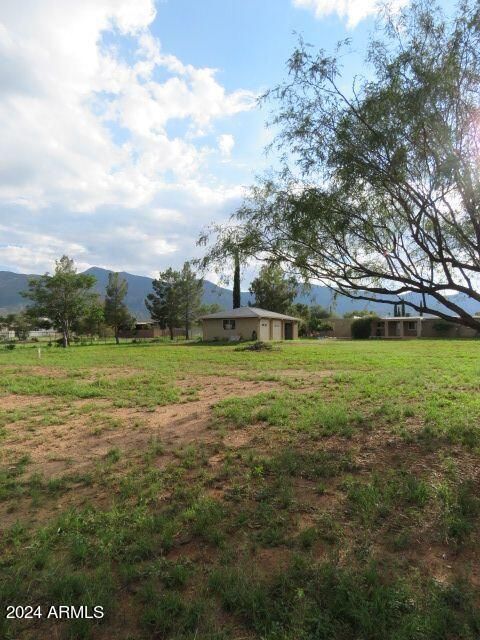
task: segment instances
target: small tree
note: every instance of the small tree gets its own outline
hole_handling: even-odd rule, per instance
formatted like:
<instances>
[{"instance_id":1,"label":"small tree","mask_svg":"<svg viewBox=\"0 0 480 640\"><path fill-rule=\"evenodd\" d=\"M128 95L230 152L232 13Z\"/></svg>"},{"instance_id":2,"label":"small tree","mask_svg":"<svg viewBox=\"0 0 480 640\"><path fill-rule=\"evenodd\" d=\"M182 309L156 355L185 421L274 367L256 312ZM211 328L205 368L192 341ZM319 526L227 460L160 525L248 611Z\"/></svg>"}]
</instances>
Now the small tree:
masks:
<instances>
[{"instance_id":1,"label":"small tree","mask_svg":"<svg viewBox=\"0 0 480 640\"><path fill-rule=\"evenodd\" d=\"M85 314L75 328L79 333L90 336L90 340L95 335L100 336L103 332L105 325L104 305L101 300L97 297L88 308L85 313Z\"/></svg>"},{"instance_id":2,"label":"small tree","mask_svg":"<svg viewBox=\"0 0 480 640\"><path fill-rule=\"evenodd\" d=\"M128 290L128 284L126 280L120 277L118 272L110 272L108 282L106 289L106 294L104 308L105 322L113 328L116 342L119 345L119 331L123 328L130 328L134 320L129 311L124 301Z\"/></svg>"},{"instance_id":3,"label":"small tree","mask_svg":"<svg viewBox=\"0 0 480 640\"><path fill-rule=\"evenodd\" d=\"M324 320L332 316L328 309L325 308L320 305L313 305L310 309L310 316L309 323L308 327L311 332L316 332L324 330L322 328L325 324Z\"/></svg>"},{"instance_id":4,"label":"small tree","mask_svg":"<svg viewBox=\"0 0 480 640\"><path fill-rule=\"evenodd\" d=\"M53 275L45 274L37 278L29 278L28 290L21 294L34 303L26 309L30 317L37 318L48 318L56 329L62 333L62 341L65 348L69 346L72 328L85 314L95 298L95 293L91 291L97 279L91 275L77 273L73 260L64 255L55 264L55 270Z\"/></svg>"},{"instance_id":5,"label":"small tree","mask_svg":"<svg viewBox=\"0 0 480 640\"><path fill-rule=\"evenodd\" d=\"M153 320L157 320L162 328L169 327L170 337L173 341L175 327L184 326L187 340L191 324L199 314L203 289L203 279L198 279L189 262L185 262L181 271L176 271L170 268L159 274L159 279L153 281L152 285L155 292L148 295L145 302Z\"/></svg>"},{"instance_id":6,"label":"small tree","mask_svg":"<svg viewBox=\"0 0 480 640\"><path fill-rule=\"evenodd\" d=\"M286 277L281 267L275 264L266 264L261 267L259 276L252 281L249 291L255 296L255 305L261 308L280 313L286 313L291 305L297 293L297 283L295 279L291 277Z\"/></svg>"},{"instance_id":7,"label":"small tree","mask_svg":"<svg viewBox=\"0 0 480 640\"><path fill-rule=\"evenodd\" d=\"M174 328L180 324L181 308L181 296L179 284L180 278L179 272L169 268L165 271L160 273L158 279L153 280L152 285L154 292L149 294L145 301L146 306L152 318L160 323L161 328L168 327L171 340L173 340L174 334Z\"/></svg>"},{"instance_id":8,"label":"small tree","mask_svg":"<svg viewBox=\"0 0 480 640\"><path fill-rule=\"evenodd\" d=\"M189 262L185 262L181 271L179 281L179 288L180 310L185 329L185 338L189 339L189 332L191 324L195 319L198 314L201 305L201 301L203 290L203 280L198 278L192 269Z\"/></svg>"},{"instance_id":9,"label":"small tree","mask_svg":"<svg viewBox=\"0 0 480 640\"><path fill-rule=\"evenodd\" d=\"M309 324L310 320L310 306L306 304L302 303L293 303L287 311L287 314L299 319L298 334L301 337L305 337L308 333Z\"/></svg>"},{"instance_id":10,"label":"small tree","mask_svg":"<svg viewBox=\"0 0 480 640\"><path fill-rule=\"evenodd\" d=\"M22 312L14 316L12 322L10 323L10 327L14 332L17 339L21 341L27 340L29 336L30 331L34 328L34 324L31 317L29 317L27 313Z\"/></svg>"},{"instance_id":11,"label":"small tree","mask_svg":"<svg viewBox=\"0 0 480 640\"><path fill-rule=\"evenodd\" d=\"M364 317L355 319L351 325L351 335L353 339L368 339L371 335L371 331L373 316L366 316Z\"/></svg>"},{"instance_id":12,"label":"small tree","mask_svg":"<svg viewBox=\"0 0 480 640\"><path fill-rule=\"evenodd\" d=\"M240 308L241 304L241 289L240 266L240 260L239 251L234 251L234 269L233 292L233 308Z\"/></svg>"}]
</instances>

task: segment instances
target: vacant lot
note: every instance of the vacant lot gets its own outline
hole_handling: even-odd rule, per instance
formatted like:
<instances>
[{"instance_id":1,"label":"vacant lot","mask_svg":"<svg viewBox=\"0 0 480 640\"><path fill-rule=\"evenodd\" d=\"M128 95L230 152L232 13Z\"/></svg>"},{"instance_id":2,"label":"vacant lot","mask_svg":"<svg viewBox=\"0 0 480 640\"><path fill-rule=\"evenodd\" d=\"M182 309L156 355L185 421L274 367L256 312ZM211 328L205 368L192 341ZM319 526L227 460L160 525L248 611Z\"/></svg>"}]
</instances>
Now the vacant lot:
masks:
<instances>
[{"instance_id":1,"label":"vacant lot","mask_svg":"<svg viewBox=\"0 0 480 640\"><path fill-rule=\"evenodd\" d=\"M124 640L162 638L304 640L472 640L480 637L480 553L478 545L480 506L480 341L336 342L287 343L270 352L239 351L235 346L166 345L162 344L44 348L39 361L36 347L0 351L0 598L2 605L0 636L13 640L75 638ZM104 606L104 620L4 620L6 605L40 605L44 616L51 604Z\"/></svg>"}]
</instances>

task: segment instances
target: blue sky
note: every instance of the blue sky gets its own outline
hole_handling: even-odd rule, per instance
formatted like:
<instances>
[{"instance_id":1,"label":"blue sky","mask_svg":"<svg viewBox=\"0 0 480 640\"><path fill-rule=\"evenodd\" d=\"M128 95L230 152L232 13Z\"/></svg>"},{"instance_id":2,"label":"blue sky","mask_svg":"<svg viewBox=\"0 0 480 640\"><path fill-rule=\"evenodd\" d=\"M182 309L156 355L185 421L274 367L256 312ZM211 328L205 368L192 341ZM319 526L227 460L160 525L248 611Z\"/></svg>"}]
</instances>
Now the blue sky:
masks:
<instances>
[{"instance_id":1,"label":"blue sky","mask_svg":"<svg viewBox=\"0 0 480 640\"><path fill-rule=\"evenodd\" d=\"M42 272L52 269L54 259L65 253L74 258L81 269L94 265L151 276L169 266L177 267L200 252L195 244L199 231L211 222L224 220L241 201L243 191L275 158L265 158L264 149L272 134L264 128L267 113L257 107L256 96L285 78L286 62L300 34L316 47L332 50L338 40L351 37L353 51L343 71L346 84L357 74L367 72L363 64L368 38L378 14L375 0L118 0L24 0L21 13L15 0L3 0L0 6L0 252L0 268L21 272ZM398 4L407 4L409 0L394 0Z\"/></svg>"}]
</instances>

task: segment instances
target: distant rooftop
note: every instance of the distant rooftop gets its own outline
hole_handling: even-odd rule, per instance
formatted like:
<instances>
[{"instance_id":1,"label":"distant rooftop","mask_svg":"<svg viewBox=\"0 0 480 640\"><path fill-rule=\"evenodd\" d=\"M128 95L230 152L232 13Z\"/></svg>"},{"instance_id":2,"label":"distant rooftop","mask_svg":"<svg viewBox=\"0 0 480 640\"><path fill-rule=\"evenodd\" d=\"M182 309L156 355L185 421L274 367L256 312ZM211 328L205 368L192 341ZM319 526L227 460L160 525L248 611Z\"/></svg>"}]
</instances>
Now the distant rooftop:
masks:
<instances>
[{"instance_id":1,"label":"distant rooftop","mask_svg":"<svg viewBox=\"0 0 480 640\"><path fill-rule=\"evenodd\" d=\"M212 319L223 319L246 318L268 318L294 321L298 319L291 316L270 311L254 307L249 307L247 306L234 309L201 316L201 320Z\"/></svg>"}]
</instances>

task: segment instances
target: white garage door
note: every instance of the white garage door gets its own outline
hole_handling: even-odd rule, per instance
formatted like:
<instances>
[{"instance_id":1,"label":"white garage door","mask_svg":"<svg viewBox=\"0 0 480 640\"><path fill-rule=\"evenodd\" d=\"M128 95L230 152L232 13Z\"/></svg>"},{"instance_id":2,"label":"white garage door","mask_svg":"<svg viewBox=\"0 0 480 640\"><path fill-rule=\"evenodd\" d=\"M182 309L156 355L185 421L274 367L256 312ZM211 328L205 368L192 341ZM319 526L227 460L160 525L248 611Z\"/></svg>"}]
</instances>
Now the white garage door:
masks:
<instances>
[{"instance_id":1,"label":"white garage door","mask_svg":"<svg viewBox=\"0 0 480 640\"><path fill-rule=\"evenodd\" d=\"M263 318L260 322L260 340L264 341L268 341L270 339L269 320L263 320Z\"/></svg>"},{"instance_id":2,"label":"white garage door","mask_svg":"<svg viewBox=\"0 0 480 640\"><path fill-rule=\"evenodd\" d=\"M282 338L282 330L281 321L273 321L272 330L272 339L275 340L281 340Z\"/></svg>"}]
</instances>

